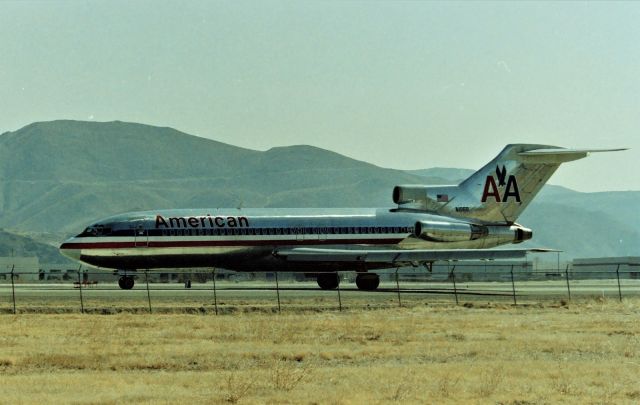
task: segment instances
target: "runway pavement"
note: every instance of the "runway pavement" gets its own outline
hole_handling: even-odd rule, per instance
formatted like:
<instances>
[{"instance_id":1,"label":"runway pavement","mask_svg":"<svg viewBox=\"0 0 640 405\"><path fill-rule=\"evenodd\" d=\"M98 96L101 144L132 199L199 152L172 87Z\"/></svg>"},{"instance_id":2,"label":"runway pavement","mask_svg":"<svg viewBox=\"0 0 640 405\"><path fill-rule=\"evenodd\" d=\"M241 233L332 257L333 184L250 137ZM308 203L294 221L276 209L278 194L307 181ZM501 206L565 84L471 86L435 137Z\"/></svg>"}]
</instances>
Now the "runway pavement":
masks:
<instances>
[{"instance_id":1,"label":"runway pavement","mask_svg":"<svg viewBox=\"0 0 640 405\"><path fill-rule=\"evenodd\" d=\"M184 284L170 283L149 283L138 281L133 290L121 290L116 283L102 283L79 286L72 283L16 283L13 288L10 283L0 284L0 312L12 313L15 304L16 312L99 312L108 313L128 311L137 312L201 312L208 313L245 311L281 311L292 310L301 311L370 309L378 307L476 303L485 302L527 304L548 300L560 300L594 298L618 299L640 296L640 280L630 279L611 279L570 281L569 288L565 279L542 281L517 281L505 280L498 282L455 282L446 281L432 282L383 282L377 291L369 292L357 290L354 283L342 282L339 290L322 291L314 281L300 282L279 282L277 288L275 282L244 281L240 282L218 281L215 287L210 279L207 283L192 283L192 288L185 288Z\"/></svg>"}]
</instances>

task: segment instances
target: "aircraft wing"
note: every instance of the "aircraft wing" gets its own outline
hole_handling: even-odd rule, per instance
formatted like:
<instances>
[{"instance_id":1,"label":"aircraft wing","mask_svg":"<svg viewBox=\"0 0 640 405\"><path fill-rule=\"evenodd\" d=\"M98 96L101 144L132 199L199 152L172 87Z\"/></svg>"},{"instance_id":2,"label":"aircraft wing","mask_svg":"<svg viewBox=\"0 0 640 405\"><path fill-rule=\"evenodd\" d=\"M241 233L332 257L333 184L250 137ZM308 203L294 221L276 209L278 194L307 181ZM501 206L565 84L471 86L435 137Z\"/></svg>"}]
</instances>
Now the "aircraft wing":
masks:
<instances>
[{"instance_id":1,"label":"aircraft wing","mask_svg":"<svg viewBox=\"0 0 640 405\"><path fill-rule=\"evenodd\" d=\"M274 251L274 256L292 262L342 262L387 263L397 264L406 263L426 263L438 261L457 260L480 260L511 259L524 258L527 253L544 252L558 252L557 250L547 249L459 249L437 250L433 249L427 250L401 250L397 249L379 250L372 249L368 250L346 249L300 248L291 248Z\"/></svg>"}]
</instances>

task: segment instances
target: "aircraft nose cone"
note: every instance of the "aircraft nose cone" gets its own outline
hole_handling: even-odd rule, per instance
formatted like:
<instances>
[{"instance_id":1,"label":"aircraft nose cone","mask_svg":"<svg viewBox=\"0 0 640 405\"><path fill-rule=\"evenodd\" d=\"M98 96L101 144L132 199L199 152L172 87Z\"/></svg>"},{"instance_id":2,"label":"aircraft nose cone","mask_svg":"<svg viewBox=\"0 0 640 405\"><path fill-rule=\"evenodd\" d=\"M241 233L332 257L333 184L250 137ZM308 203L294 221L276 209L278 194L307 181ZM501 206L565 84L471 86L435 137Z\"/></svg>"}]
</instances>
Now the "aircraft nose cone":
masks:
<instances>
[{"instance_id":1,"label":"aircraft nose cone","mask_svg":"<svg viewBox=\"0 0 640 405\"><path fill-rule=\"evenodd\" d=\"M61 254L73 260L80 261L80 249L76 247L74 242L74 238L71 238L60 245L59 250Z\"/></svg>"}]
</instances>

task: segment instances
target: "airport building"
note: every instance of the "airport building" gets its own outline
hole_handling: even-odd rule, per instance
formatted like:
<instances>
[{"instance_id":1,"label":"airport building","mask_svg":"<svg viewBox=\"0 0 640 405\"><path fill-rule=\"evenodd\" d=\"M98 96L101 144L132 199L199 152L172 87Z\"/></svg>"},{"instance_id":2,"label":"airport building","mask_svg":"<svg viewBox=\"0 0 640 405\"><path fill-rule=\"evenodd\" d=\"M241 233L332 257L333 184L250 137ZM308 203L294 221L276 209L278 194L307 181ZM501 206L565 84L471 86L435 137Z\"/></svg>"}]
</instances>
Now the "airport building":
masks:
<instances>
[{"instance_id":1,"label":"airport building","mask_svg":"<svg viewBox=\"0 0 640 405\"><path fill-rule=\"evenodd\" d=\"M616 278L618 273L622 277L627 278L640 279L640 257L636 256L628 256L626 257L612 257L590 258L584 258L574 259L572 265L572 276L579 278L594 278L601 279Z\"/></svg>"}]
</instances>

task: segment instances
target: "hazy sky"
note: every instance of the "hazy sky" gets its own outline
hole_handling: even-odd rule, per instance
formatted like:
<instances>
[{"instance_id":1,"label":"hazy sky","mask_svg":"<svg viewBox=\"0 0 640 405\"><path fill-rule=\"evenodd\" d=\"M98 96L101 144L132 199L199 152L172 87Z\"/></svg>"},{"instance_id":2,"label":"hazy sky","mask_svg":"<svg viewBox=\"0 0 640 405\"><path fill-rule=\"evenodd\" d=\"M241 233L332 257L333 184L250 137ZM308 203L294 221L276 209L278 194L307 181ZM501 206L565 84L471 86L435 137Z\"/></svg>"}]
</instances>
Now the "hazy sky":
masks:
<instances>
[{"instance_id":1,"label":"hazy sky","mask_svg":"<svg viewBox=\"0 0 640 405\"><path fill-rule=\"evenodd\" d=\"M196 2L113 2L0 2L0 132L15 130L34 121L65 119L106 121L119 120L173 127L185 132L256 150L291 144L311 144L385 167L409 169L439 166L478 169L508 143L540 143L571 147L632 147L631 151L595 156L563 166L550 182L583 191L640 189L640 3L516 2L324 2L308 1Z\"/></svg>"}]
</instances>

